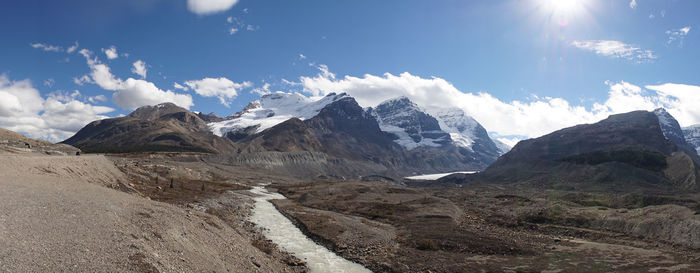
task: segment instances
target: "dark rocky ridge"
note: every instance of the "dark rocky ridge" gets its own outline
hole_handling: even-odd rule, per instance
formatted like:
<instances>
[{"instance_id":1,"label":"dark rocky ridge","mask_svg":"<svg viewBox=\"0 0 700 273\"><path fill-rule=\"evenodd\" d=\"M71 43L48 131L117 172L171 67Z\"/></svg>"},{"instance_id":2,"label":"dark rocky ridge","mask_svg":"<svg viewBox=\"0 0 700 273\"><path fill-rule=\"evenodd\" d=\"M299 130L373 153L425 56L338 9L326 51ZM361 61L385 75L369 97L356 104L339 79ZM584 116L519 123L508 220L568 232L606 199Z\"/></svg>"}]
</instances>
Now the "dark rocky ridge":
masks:
<instances>
[{"instance_id":1,"label":"dark rocky ridge","mask_svg":"<svg viewBox=\"0 0 700 273\"><path fill-rule=\"evenodd\" d=\"M170 103L164 103L154 106L147 106L139 108L127 116L118 118L114 118L95 121L87 125L70 138L62 142L82 149L87 152L105 152L114 153L164 151L181 152L231 153L235 151L235 146L230 140L216 136L208 130L207 123L194 113Z\"/></svg>"},{"instance_id":2,"label":"dark rocky ridge","mask_svg":"<svg viewBox=\"0 0 700 273\"><path fill-rule=\"evenodd\" d=\"M474 175L454 175L443 178L439 181L462 183L473 181L480 181L502 183L518 183L550 188L595 191L660 191L667 192L691 190L698 191L698 164L692 161L698 154L691 154L672 140L665 137L657 117L654 113L643 111L637 111L628 113L615 115L597 123L580 125L560 130L538 138L521 141L508 153L502 156L484 171Z\"/></svg>"}]
</instances>

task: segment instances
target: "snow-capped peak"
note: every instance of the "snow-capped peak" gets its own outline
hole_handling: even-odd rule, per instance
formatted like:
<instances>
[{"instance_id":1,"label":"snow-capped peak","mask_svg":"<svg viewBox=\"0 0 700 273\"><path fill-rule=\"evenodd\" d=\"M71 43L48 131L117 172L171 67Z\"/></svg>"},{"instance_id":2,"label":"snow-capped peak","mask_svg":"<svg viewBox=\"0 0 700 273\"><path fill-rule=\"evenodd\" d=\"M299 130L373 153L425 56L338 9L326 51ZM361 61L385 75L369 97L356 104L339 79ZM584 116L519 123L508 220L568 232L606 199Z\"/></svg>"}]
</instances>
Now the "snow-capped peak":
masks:
<instances>
[{"instance_id":1,"label":"snow-capped peak","mask_svg":"<svg viewBox=\"0 0 700 273\"><path fill-rule=\"evenodd\" d=\"M666 138L680 144L685 142L684 138L683 133L679 124L676 119L672 116L663 108L658 108L652 112L657 116L662 132Z\"/></svg>"},{"instance_id":2,"label":"snow-capped peak","mask_svg":"<svg viewBox=\"0 0 700 273\"><path fill-rule=\"evenodd\" d=\"M405 97L398 97L381 102L376 108L367 110L376 118L381 130L395 135L398 138L394 141L404 147L410 150L420 146L425 146L438 147L450 142L450 138L448 134L440 129L439 122L433 117L429 115L417 105Z\"/></svg>"},{"instance_id":3,"label":"snow-capped peak","mask_svg":"<svg viewBox=\"0 0 700 273\"><path fill-rule=\"evenodd\" d=\"M313 99L298 93L290 93L278 92L262 96L259 100L253 101L241 111L232 116L227 120L210 123L209 126L213 133L219 136L224 136L229 132L241 130L251 127L257 126L255 132L259 132L272 127L291 118L298 118L303 120L311 118L318 114L325 106L343 98L348 97L346 93L337 94L331 93L319 99Z\"/></svg>"},{"instance_id":4,"label":"snow-capped peak","mask_svg":"<svg viewBox=\"0 0 700 273\"><path fill-rule=\"evenodd\" d=\"M479 125L479 123L474 119L466 114L462 109L454 108L449 108L445 109L432 109L431 114L437 118L440 124L440 129L449 133L455 145L470 149L478 137L476 136L475 132Z\"/></svg>"}]
</instances>

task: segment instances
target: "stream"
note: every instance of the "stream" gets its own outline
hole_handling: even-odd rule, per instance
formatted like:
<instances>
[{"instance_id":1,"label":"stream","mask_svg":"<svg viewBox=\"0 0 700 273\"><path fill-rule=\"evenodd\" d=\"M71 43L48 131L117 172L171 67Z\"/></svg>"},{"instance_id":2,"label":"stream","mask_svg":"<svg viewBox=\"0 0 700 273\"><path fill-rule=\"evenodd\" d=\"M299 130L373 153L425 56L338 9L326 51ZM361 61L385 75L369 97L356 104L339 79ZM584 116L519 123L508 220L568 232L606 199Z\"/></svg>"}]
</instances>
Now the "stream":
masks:
<instances>
[{"instance_id":1,"label":"stream","mask_svg":"<svg viewBox=\"0 0 700 273\"><path fill-rule=\"evenodd\" d=\"M290 253L305 262L312 273L332 272L336 273L347 272L372 272L361 265L347 260L339 256L322 246L317 244L306 236L288 219L283 214L279 212L269 200L280 199L286 199L283 195L276 193L270 193L262 187L258 186L249 191L259 196L254 197L255 205L250 220L258 226L264 229L263 234L282 249Z\"/></svg>"}]
</instances>

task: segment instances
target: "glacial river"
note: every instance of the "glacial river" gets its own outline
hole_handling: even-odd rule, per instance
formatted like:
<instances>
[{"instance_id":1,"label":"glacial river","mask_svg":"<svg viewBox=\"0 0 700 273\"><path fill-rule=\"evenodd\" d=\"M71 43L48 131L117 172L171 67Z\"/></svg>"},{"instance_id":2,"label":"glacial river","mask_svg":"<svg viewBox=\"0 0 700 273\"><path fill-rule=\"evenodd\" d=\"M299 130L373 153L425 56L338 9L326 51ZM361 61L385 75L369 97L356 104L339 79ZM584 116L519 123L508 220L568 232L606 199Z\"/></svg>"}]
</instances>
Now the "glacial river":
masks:
<instances>
[{"instance_id":1,"label":"glacial river","mask_svg":"<svg viewBox=\"0 0 700 273\"><path fill-rule=\"evenodd\" d=\"M317 244L303 234L293 223L277 210L269 200L280 199L286 198L279 193L270 193L262 187L255 187L249 191L260 196L254 198L255 204L250 220L258 226L264 228L264 232L265 237L271 240L281 248L307 263L311 273L319 273L332 272L336 273L347 272L372 272L361 265L347 260L330 251L324 247Z\"/></svg>"}]
</instances>

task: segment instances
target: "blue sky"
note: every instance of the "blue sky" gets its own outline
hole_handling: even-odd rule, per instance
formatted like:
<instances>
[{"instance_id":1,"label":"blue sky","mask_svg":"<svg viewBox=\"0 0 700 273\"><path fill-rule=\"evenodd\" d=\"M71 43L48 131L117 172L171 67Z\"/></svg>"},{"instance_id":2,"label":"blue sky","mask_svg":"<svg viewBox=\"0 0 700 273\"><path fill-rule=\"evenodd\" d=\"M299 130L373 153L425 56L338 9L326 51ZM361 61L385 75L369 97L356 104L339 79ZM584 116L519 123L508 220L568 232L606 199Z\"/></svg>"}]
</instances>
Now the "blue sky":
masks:
<instances>
[{"instance_id":1,"label":"blue sky","mask_svg":"<svg viewBox=\"0 0 700 273\"><path fill-rule=\"evenodd\" d=\"M99 0L55 1L24 0L4 2L0 14L0 100L0 126L33 136L53 140L62 140L93 119L125 115L138 106L170 100L194 111L213 112L224 117L236 112L264 92L302 92L308 96L320 96L332 91L345 91L358 98L362 106L370 106L395 95L406 95L424 107L443 105L461 108L481 122L493 135L507 141L540 135L573 124L596 121L612 113L664 106L685 126L700 122L700 113L695 106L700 98L700 79L695 67L700 61L698 32L700 3L696 1L527 0L513 1L327 1L175 0ZM106 53L115 48L117 58L109 59ZM133 69L138 60L144 69ZM187 89L175 88L176 83Z\"/></svg>"}]
</instances>

